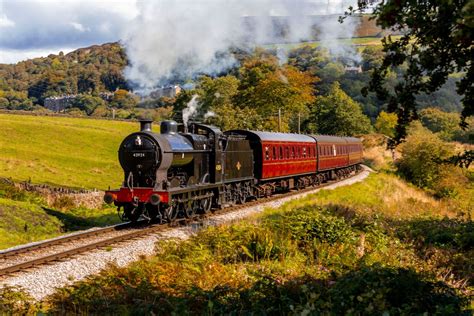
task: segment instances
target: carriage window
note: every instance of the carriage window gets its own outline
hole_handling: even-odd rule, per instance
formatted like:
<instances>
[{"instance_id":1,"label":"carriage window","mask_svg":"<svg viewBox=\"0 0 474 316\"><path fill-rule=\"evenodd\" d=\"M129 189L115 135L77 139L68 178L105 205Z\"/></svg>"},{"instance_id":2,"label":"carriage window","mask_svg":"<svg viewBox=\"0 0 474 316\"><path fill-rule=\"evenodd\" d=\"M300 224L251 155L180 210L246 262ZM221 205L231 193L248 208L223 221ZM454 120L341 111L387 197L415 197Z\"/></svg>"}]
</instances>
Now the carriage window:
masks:
<instances>
[{"instance_id":1,"label":"carriage window","mask_svg":"<svg viewBox=\"0 0 474 316\"><path fill-rule=\"evenodd\" d=\"M295 157L295 148L293 145L291 148L291 158L294 159Z\"/></svg>"},{"instance_id":2,"label":"carriage window","mask_svg":"<svg viewBox=\"0 0 474 316\"><path fill-rule=\"evenodd\" d=\"M280 151L279 155L279 159L283 159L283 147L279 147Z\"/></svg>"},{"instance_id":3,"label":"carriage window","mask_svg":"<svg viewBox=\"0 0 474 316\"><path fill-rule=\"evenodd\" d=\"M267 145L265 148L265 160L269 160L269 148Z\"/></svg>"},{"instance_id":4,"label":"carriage window","mask_svg":"<svg viewBox=\"0 0 474 316\"><path fill-rule=\"evenodd\" d=\"M275 146L271 147L273 148L273 159L277 159L276 148Z\"/></svg>"},{"instance_id":5,"label":"carriage window","mask_svg":"<svg viewBox=\"0 0 474 316\"><path fill-rule=\"evenodd\" d=\"M303 157L306 158L306 147L303 147Z\"/></svg>"}]
</instances>

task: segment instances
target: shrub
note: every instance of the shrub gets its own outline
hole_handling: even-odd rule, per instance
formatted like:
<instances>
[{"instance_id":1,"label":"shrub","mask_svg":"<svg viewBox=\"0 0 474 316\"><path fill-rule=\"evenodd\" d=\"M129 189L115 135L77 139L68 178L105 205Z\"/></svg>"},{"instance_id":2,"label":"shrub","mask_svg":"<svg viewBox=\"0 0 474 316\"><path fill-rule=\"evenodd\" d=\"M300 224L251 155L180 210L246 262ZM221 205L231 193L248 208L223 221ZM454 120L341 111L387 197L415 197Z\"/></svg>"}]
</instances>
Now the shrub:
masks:
<instances>
[{"instance_id":1,"label":"shrub","mask_svg":"<svg viewBox=\"0 0 474 316\"><path fill-rule=\"evenodd\" d=\"M407 138L405 143L401 145L401 150L402 156L397 162L397 166L400 173L407 179L420 187L433 189L439 180L441 161L453 155L454 152L453 147L441 140L435 135L418 124L411 128L412 132Z\"/></svg>"},{"instance_id":2,"label":"shrub","mask_svg":"<svg viewBox=\"0 0 474 316\"><path fill-rule=\"evenodd\" d=\"M347 224L344 218L328 214L322 212L322 208L313 206L308 207L294 210L286 213L281 217L280 222L274 223L281 228L280 229L289 231L293 239L297 240L303 244L312 244L314 240L321 242L332 244L338 242L346 241L352 234L350 225Z\"/></svg>"},{"instance_id":3,"label":"shrub","mask_svg":"<svg viewBox=\"0 0 474 316\"><path fill-rule=\"evenodd\" d=\"M4 286L0 289L0 315L32 315L38 312L38 306L34 303L32 298L18 287Z\"/></svg>"},{"instance_id":4,"label":"shrub","mask_svg":"<svg viewBox=\"0 0 474 316\"><path fill-rule=\"evenodd\" d=\"M469 179L465 176L463 171L460 167L449 165L444 165L439 167L438 179L435 185L435 190L436 196L441 197L454 198L458 196L466 187L469 183Z\"/></svg>"}]
</instances>

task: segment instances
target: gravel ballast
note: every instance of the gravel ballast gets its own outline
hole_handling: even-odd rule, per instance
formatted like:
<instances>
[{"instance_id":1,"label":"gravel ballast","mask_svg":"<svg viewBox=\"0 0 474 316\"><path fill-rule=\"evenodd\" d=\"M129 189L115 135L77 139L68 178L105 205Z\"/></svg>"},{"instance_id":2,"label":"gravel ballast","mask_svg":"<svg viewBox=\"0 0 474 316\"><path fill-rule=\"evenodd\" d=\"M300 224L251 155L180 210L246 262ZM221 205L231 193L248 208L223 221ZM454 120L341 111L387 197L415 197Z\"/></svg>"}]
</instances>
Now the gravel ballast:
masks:
<instances>
[{"instance_id":1,"label":"gravel ballast","mask_svg":"<svg viewBox=\"0 0 474 316\"><path fill-rule=\"evenodd\" d=\"M184 227L171 228L163 232L149 235L101 249L99 249L75 256L64 261L41 266L14 275L8 276L0 280L0 287L5 285L21 287L35 299L40 300L54 292L56 288L62 287L83 279L90 275L96 274L105 268L111 263L121 266L125 266L141 257L154 254L155 244L158 240L171 238L186 239L193 235L201 225L191 225ZM365 166L363 171L355 176L327 186L302 193L244 208L224 214L213 216L206 221L205 225L217 225L234 222L260 212L267 208L277 208L288 201L301 198L323 189L328 190L362 181L368 176L371 170Z\"/></svg>"}]
</instances>

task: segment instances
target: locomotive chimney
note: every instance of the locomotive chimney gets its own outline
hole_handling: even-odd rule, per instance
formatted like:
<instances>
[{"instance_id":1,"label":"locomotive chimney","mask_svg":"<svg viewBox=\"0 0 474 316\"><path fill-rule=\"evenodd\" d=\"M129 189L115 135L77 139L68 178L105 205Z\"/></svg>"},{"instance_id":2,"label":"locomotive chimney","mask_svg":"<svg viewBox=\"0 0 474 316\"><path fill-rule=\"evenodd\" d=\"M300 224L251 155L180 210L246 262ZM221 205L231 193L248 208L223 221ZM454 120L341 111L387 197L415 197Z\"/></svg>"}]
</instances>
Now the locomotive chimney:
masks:
<instances>
[{"instance_id":1,"label":"locomotive chimney","mask_svg":"<svg viewBox=\"0 0 474 316\"><path fill-rule=\"evenodd\" d=\"M152 124L153 120L145 119L143 119L139 121L140 123L140 131L143 132L151 132L152 130Z\"/></svg>"},{"instance_id":2,"label":"locomotive chimney","mask_svg":"<svg viewBox=\"0 0 474 316\"><path fill-rule=\"evenodd\" d=\"M175 121L169 120L167 121L162 121L160 125L160 130L161 134L173 134L177 133L177 124Z\"/></svg>"}]
</instances>

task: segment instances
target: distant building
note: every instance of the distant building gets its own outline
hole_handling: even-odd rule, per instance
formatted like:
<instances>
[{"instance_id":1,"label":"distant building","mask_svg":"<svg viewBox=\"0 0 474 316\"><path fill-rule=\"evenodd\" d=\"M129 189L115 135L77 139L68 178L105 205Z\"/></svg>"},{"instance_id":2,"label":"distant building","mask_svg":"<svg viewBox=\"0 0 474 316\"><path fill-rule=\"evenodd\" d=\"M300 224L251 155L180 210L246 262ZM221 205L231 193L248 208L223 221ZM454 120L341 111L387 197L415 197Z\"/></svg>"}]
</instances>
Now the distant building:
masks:
<instances>
[{"instance_id":1,"label":"distant building","mask_svg":"<svg viewBox=\"0 0 474 316\"><path fill-rule=\"evenodd\" d=\"M150 93L150 97L153 98L157 99L163 97L173 98L177 96L181 91L182 90L180 86L178 85L174 85L172 86L162 87Z\"/></svg>"},{"instance_id":2,"label":"distant building","mask_svg":"<svg viewBox=\"0 0 474 316\"><path fill-rule=\"evenodd\" d=\"M99 95L99 97L103 99L103 100L108 102L112 101L114 97L114 93L110 92L100 92Z\"/></svg>"},{"instance_id":3,"label":"distant building","mask_svg":"<svg viewBox=\"0 0 474 316\"><path fill-rule=\"evenodd\" d=\"M346 66L344 69L346 73L362 73L362 68L361 66L353 67Z\"/></svg>"},{"instance_id":4,"label":"distant building","mask_svg":"<svg viewBox=\"0 0 474 316\"><path fill-rule=\"evenodd\" d=\"M72 107L75 99L77 98L77 95L65 95L61 96L54 96L46 98L45 97L44 103L44 107L52 111L57 112L61 112L68 108Z\"/></svg>"}]
</instances>

